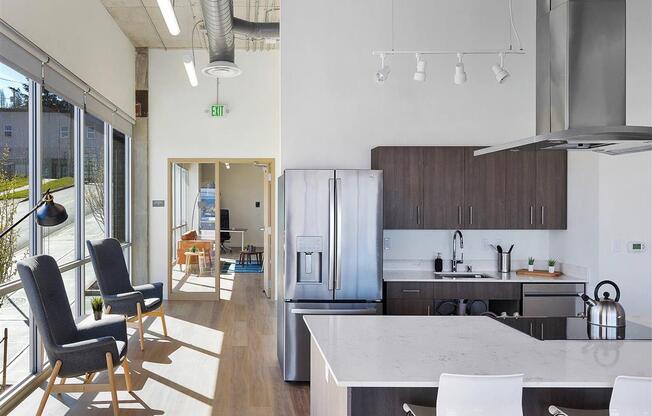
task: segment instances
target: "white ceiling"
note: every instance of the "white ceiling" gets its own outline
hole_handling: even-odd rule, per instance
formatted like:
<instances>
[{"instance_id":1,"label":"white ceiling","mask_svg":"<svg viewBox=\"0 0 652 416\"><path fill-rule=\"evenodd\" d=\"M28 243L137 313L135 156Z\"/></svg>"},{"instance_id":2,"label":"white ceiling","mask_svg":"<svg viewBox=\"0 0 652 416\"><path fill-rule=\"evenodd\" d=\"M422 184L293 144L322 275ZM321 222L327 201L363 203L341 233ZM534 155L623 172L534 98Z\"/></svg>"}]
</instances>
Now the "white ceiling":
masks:
<instances>
[{"instance_id":1,"label":"white ceiling","mask_svg":"<svg viewBox=\"0 0 652 416\"><path fill-rule=\"evenodd\" d=\"M191 48L191 35L194 24L203 18L199 0L173 0L175 12L182 32L177 36L170 35L155 0L100 0L121 29L136 47L163 48ZM233 0L234 16L251 21L265 21L278 22L280 14L279 5L279 0ZM244 39L236 39L236 47L242 49L256 50L274 48L274 45L263 45L262 41L256 42ZM206 43L204 34L199 35L195 34L195 47L205 47Z\"/></svg>"}]
</instances>

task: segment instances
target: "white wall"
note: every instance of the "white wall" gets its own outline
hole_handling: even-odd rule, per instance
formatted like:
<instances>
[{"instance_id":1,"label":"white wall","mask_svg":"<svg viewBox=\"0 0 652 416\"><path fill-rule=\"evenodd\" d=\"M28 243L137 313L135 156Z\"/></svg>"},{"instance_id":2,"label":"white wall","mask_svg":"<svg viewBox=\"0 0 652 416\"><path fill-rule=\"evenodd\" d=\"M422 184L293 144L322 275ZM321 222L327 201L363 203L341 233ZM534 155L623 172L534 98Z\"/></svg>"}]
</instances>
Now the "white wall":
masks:
<instances>
[{"instance_id":1,"label":"white wall","mask_svg":"<svg viewBox=\"0 0 652 416\"><path fill-rule=\"evenodd\" d=\"M230 169L226 169L224 165L220 164L220 180L219 187L221 208L229 209L230 228L243 228L248 230L245 235L245 245L251 244L261 248L264 243L264 233L259 229L264 227L264 208L263 169L252 164L230 164ZM227 246L240 248L240 234L233 233ZM259 207L254 206L256 202L261 202Z\"/></svg>"},{"instance_id":2,"label":"white wall","mask_svg":"<svg viewBox=\"0 0 652 416\"><path fill-rule=\"evenodd\" d=\"M166 208L149 208L150 268L150 280L164 282L167 286L167 270L164 262L160 260L162 254L167 252L167 192L167 158L257 158L277 158L279 153L279 133L278 129L279 111L279 69L277 52L251 53L236 50L236 62L244 70L241 76L220 82L220 102L229 106L230 112L225 118L212 118L208 112L209 106L216 102L216 80L199 74L199 87L190 88L181 58L190 51L149 49L149 199L166 199ZM198 69L207 62L207 52L197 50L197 63Z\"/></svg>"},{"instance_id":3,"label":"white wall","mask_svg":"<svg viewBox=\"0 0 652 416\"><path fill-rule=\"evenodd\" d=\"M495 82L490 67L497 59L493 56L468 56L464 59L469 83L459 86L452 84L456 56L428 56L428 80L423 84L412 81L415 64L414 56L390 58L391 74L385 85L379 86L373 81L380 59L371 55L373 49L392 49L392 0L335 0L326 2L318 0L286 0L282 8L281 88L282 168L328 167L347 168L367 168L370 164L370 149L380 145L491 144L530 136L535 130L535 1L514 1L514 14L527 55L506 58L506 66L513 76L501 86ZM394 0L394 49L492 49L506 47L508 40L506 2L502 0Z\"/></svg>"},{"instance_id":4,"label":"white wall","mask_svg":"<svg viewBox=\"0 0 652 416\"><path fill-rule=\"evenodd\" d=\"M75 74L127 113L134 118L135 106L135 51L133 46L117 25L99 0L0 0L0 17Z\"/></svg>"}]
</instances>

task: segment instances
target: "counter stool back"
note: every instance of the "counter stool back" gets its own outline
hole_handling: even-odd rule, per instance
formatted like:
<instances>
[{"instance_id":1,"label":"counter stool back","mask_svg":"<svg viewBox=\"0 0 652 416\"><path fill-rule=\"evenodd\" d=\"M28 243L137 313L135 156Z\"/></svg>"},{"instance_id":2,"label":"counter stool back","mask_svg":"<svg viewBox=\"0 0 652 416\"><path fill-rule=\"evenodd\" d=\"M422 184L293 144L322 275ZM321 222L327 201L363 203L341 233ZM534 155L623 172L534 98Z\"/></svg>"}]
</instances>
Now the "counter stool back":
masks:
<instances>
[{"instance_id":1,"label":"counter stool back","mask_svg":"<svg viewBox=\"0 0 652 416\"><path fill-rule=\"evenodd\" d=\"M605 410L583 410L558 407L554 405L549 407L549 413L554 416L599 416L603 415L616 416L628 416L632 415L641 416L652 416L652 378L641 377L619 376L615 380L608 412Z\"/></svg>"},{"instance_id":2,"label":"counter stool back","mask_svg":"<svg viewBox=\"0 0 652 416\"><path fill-rule=\"evenodd\" d=\"M410 416L476 416L492 414L499 415L522 416L522 399L523 375L471 375L441 374L439 381L439 385L437 393L436 408L431 408L404 403L403 410Z\"/></svg>"}]
</instances>

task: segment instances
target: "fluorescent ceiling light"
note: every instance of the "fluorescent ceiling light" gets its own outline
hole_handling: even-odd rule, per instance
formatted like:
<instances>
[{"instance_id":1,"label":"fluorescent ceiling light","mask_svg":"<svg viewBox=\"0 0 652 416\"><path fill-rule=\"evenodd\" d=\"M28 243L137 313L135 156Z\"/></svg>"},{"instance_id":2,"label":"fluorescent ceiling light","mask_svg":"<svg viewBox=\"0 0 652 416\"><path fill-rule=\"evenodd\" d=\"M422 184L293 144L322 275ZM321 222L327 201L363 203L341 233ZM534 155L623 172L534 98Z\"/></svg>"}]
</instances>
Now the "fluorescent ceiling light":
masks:
<instances>
[{"instance_id":1,"label":"fluorescent ceiling light","mask_svg":"<svg viewBox=\"0 0 652 416\"><path fill-rule=\"evenodd\" d=\"M198 81L197 77L194 63L192 57L188 55L185 55L183 59L185 68L188 78L189 82L192 87L196 87L198 85Z\"/></svg>"},{"instance_id":2,"label":"fluorescent ceiling light","mask_svg":"<svg viewBox=\"0 0 652 416\"><path fill-rule=\"evenodd\" d=\"M176 36L180 34L180 29L177 18L175 14L174 9L172 5L171 0L157 0L158 5L169 31L172 36Z\"/></svg>"}]
</instances>

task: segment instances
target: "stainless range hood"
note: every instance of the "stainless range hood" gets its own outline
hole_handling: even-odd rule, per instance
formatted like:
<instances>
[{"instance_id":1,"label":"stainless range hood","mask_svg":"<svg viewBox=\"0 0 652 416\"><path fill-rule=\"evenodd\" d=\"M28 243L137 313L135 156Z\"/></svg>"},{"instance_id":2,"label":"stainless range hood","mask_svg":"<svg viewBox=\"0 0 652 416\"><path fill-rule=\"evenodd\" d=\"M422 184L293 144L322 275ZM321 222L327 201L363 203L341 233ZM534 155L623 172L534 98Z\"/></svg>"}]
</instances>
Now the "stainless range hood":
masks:
<instances>
[{"instance_id":1,"label":"stainless range hood","mask_svg":"<svg viewBox=\"0 0 652 416\"><path fill-rule=\"evenodd\" d=\"M615 155L652 150L652 127L625 125L625 102L626 44L625 33L626 17L625 0L537 0L536 95L536 136L474 151L475 156L507 150L586 150Z\"/></svg>"}]
</instances>

